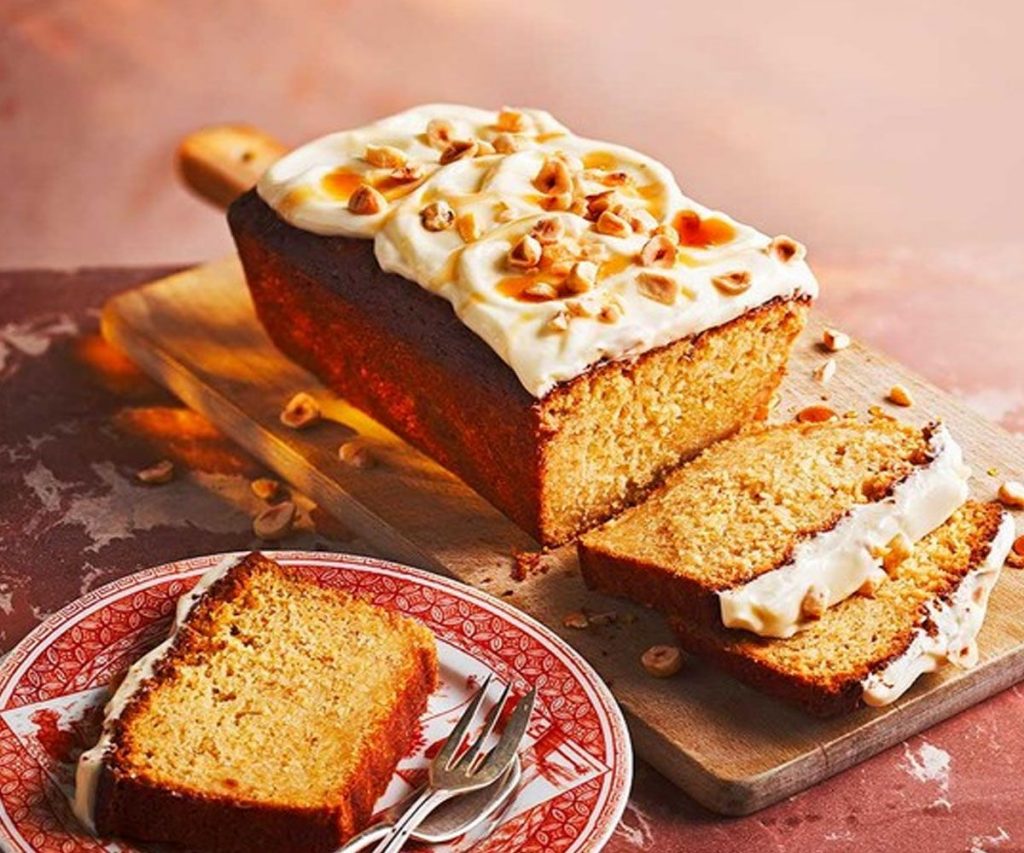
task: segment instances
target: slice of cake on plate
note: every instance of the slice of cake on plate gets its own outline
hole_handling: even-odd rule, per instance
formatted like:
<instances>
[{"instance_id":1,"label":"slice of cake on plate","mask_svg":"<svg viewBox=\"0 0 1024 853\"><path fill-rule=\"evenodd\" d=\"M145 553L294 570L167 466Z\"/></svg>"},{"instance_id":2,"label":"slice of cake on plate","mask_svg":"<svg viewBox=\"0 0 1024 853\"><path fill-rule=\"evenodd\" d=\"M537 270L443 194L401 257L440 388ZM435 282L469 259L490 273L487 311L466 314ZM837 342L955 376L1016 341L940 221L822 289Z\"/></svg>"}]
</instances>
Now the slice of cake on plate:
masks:
<instances>
[{"instance_id":1,"label":"slice of cake on plate","mask_svg":"<svg viewBox=\"0 0 1024 853\"><path fill-rule=\"evenodd\" d=\"M854 596L837 605L804 630L789 639L767 639L723 628L711 629L676 619L673 624L684 647L719 665L749 684L800 706L813 714L827 716L849 711L863 703L879 707L895 701L922 675L947 664L968 668L978 661L977 637L985 617L988 600L1014 539L1014 520L995 503L968 502L944 524L918 543L912 554L892 569L887 580L869 594Z\"/></svg>"},{"instance_id":2,"label":"slice of cake on plate","mask_svg":"<svg viewBox=\"0 0 1024 853\"><path fill-rule=\"evenodd\" d=\"M763 636L788 637L813 623L829 608L861 589L881 583L914 542L945 521L966 499L968 473L959 447L942 425L915 428L884 417L865 423L850 419L813 424L797 423L755 427L715 445L667 477L666 482L642 503L581 538L578 548L582 572L589 585L607 593L628 597L696 625L742 628Z\"/></svg>"},{"instance_id":3,"label":"slice of cake on plate","mask_svg":"<svg viewBox=\"0 0 1024 853\"><path fill-rule=\"evenodd\" d=\"M800 245L787 237L770 238L686 197L665 165L628 148L578 137L545 112L422 106L358 129L332 134L301 147L271 167L256 187L233 204L228 216L258 316L276 346L354 404L444 465L546 545L562 543L635 502L674 465L765 414L818 288Z\"/></svg>"},{"instance_id":4,"label":"slice of cake on plate","mask_svg":"<svg viewBox=\"0 0 1024 853\"><path fill-rule=\"evenodd\" d=\"M85 825L100 835L121 835L140 840L178 843L209 851L331 851L364 826L400 759L412 746L427 699L437 685L438 669L433 635L421 624L326 587L257 553L214 567L180 603L171 637L134 665L108 705L100 743L79 758L74 812Z\"/></svg>"}]
</instances>

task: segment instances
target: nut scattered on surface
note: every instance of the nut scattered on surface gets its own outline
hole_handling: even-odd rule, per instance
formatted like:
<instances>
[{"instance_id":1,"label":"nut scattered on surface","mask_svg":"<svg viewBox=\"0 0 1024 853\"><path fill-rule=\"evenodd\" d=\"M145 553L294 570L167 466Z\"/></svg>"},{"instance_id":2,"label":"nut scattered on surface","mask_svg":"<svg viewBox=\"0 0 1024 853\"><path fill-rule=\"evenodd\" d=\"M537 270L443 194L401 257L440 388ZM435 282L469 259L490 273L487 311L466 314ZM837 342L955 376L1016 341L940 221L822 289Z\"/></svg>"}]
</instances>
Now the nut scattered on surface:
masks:
<instances>
[{"instance_id":1,"label":"nut scattered on surface","mask_svg":"<svg viewBox=\"0 0 1024 853\"><path fill-rule=\"evenodd\" d=\"M338 454L340 460L347 465L354 468L365 469L373 467L376 463L376 458L370 448L363 442L357 439L345 442L339 447Z\"/></svg>"},{"instance_id":2,"label":"nut scattered on surface","mask_svg":"<svg viewBox=\"0 0 1024 853\"><path fill-rule=\"evenodd\" d=\"M468 243L477 240L480 235L480 229L475 216L473 212L469 211L459 215L455 221L455 225L456 229L463 241Z\"/></svg>"},{"instance_id":3,"label":"nut scattered on surface","mask_svg":"<svg viewBox=\"0 0 1024 853\"><path fill-rule=\"evenodd\" d=\"M736 271L712 277L712 282L719 291L727 295L737 295L746 291L751 286L751 275L749 271Z\"/></svg>"},{"instance_id":4,"label":"nut scattered on surface","mask_svg":"<svg viewBox=\"0 0 1024 853\"><path fill-rule=\"evenodd\" d=\"M495 154L496 150L493 144L484 140L478 140L477 145L476 156L487 156Z\"/></svg>"},{"instance_id":5,"label":"nut scattered on surface","mask_svg":"<svg viewBox=\"0 0 1024 853\"><path fill-rule=\"evenodd\" d=\"M913 405L913 400L909 392L904 386L897 384L891 388L887 396L889 401L896 405L903 407L909 407Z\"/></svg>"},{"instance_id":6,"label":"nut scattered on surface","mask_svg":"<svg viewBox=\"0 0 1024 853\"><path fill-rule=\"evenodd\" d=\"M304 392L299 392L291 398L280 415L281 423L294 429L302 429L319 420L321 414L319 406L312 396Z\"/></svg>"},{"instance_id":7,"label":"nut scattered on surface","mask_svg":"<svg viewBox=\"0 0 1024 853\"><path fill-rule=\"evenodd\" d=\"M250 487L253 494L262 501L270 501L277 497L281 491L281 483L275 479L269 478L257 478L250 483Z\"/></svg>"},{"instance_id":8,"label":"nut scattered on surface","mask_svg":"<svg viewBox=\"0 0 1024 853\"><path fill-rule=\"evenodd\" d=\"M516 214L513 208L503 201L497 201L495 205L495 218L497 222L502 223L508 222L516 218Z\"/></svg>"},{"instance_id":9,"label":"nut scattered on surface","mask_svg":"<svg viewBox=\"0 0 1024 853\"><path fill-rule=\"evenodd\" d=\"M558 294L556 287L550 283L542 281L538 281L531 284L522 291L524 295L537 299L548 300L556 298Z\"/></svg>"},{"instance_id":10,"label":"nut scattered on surface","mask_svg":"<svg viewBox=\"0 0 1024 853\"><path fill-rule=\"evenodd\" d=\"M152 465L137 471L136 476L139 481L148 485L158 485L170 482L174 478L175 471L173 462L165 459L158 462Z\"/></svg>"},{"instance_id":11,"label":"nut scattered on surface","mask_svg":"<svg viewBox=\"0 0 1024 853\"><path fill-rule=\"evenodd\" d=\"M536 223L531 231L531 235L537 239L542 245L550 245L558 243L565 234L565 228L562 219L556 216L543 218Z\"/></svg>"},{"instance_id":12,"label":"nut scattered on surface","mask_svg":"<svg viewBox=\"0 0 1024 853\"><path fill-rule=\"evenodd\" d=\"M585 197L586 209L586 218L595 221L599 219L600 215L606 211L618 206L617 202L618 194L613 190L608 190L596 194L590 195Z\"/></svg>"},{"instance_id":13,"label":"nut scattered on surface","mask_svg":"<svg viewBox=\"0 0 1024 853\"><path fill-rule=\"evenodd\" d=\"M828 591L823 587L816 585L812 585L808 590L801 603L801 612L803 616L809 619L820 619L827 610Z\"/></svg>"},{"instance_id":14,"label":"nut scattered on surface","mask_svg":"<svg viewBox=\"0 0 1024 853\"><path fill-rule=\"evenodd\" d=\"M838 330L830 328L824 328L822 340L824 346L831 352L838 352L850 346L851 342L851 338L846 334Z\"/></svg>"},{"instance_id":15,"label":"nut scattered on surface","mask_svg":"<svg viewBox=\"0 0 1024 853\"><path fill-rule=\"evenodd\" d=\"M1012 508L1024 508L1024 484L1016 481L1006 481L1000 487L998 491L998 499L1006 506Z\"/></svg>"},{"instance_id":16,"label":"nut scattered on surface","mask_svg":"<svg viewBox=\"0 0 1024 853\"><path fill-rule=\"evenodd\" d=\"M508 265L518 269L529 269L537 266L541 259L543 251L540 242L534 237L530 235L524 235L508 253Z\"/></svg>"},{"instance_id":17,"label":"nut scattered on surface","mask_svg":"<svg viewBox=\"0 0 1024 853\"><path fill-rule=\"evenodd\" d=\"M637 289L643 296L666 305L673 305L676 301L680 290L678 282L668 276L658 273L642 272L637 275Z\"/></svg>"},{"instance_id":18,"label":"nut scattered on surface","mask_svg":"<svg viewBox=\"0 0 1024 853\"><path fill-rule=\"evenodd\" d=\"M365 159L373 166L381 168L389 168L396 169L405 165L406 161L406 156L404 152L392 146L385 146L368 145L365 152Z\"/></svg>"},{"instance_id":19,"label":"nut scattered on surface","mask_svg":"<svg viewBox=\"0 0 1024 853\"><path fill-rule=\"evenodd\" d=\"M478 150L478 142L475 140L454 140L446 146L441 155L439 160L442 165L446 165L462 159L474 157Z\"/></svg>"},{"instance_id":20,"label":"nut scattered on surface","mask_svg":"<svg viewBox=\"0 0 1024 853\"><path fill-rule=\"evenodd\" d=\"M870 598L874 598L882 585L888 578L887 574L883 571L873 571L865 580L858 589L858 594Z\"/></svg>"},{"instance_id":21,"label":"nut scattered on surface","mask_svg":"<svg viewBox=\"0 0 1024 853\"><path fill-rule=\"evenodd\" d=\"M291 533L296 515L296 506L292 501L286 500L262 511L253 519L253 530L256 536L267 541L272 541L284 538Z\"/></svg>"},{"instance_id":22,"label":"nut scattered on surface","mask_svg":"<svg viewBox=\"0 0 1024 853\"><path fill-rule=\"evenodd\" d=\"M520 133L526 129L526 120L524 115L520 111L505 107L499 113L497 119L497 125L498 129L504 132L515 133Z\"/></svg>"},{"instance_id":23,"label":"nut scattered on surface","mask_svg":"<svg viewBox=\"0 0 1024 853\"><path fill-rule=\"evenodd\" d=\"M433 119L428 123L426 131L428 142L432 147L440 149L446 148L453 138L454 131L454 127L449 121L442 119Z\"/></svg>"},{"instance_id":24,"label":"nut scattered on surface","mask_svg":"<svg viewBox=\"0 0 1024 853\"><path fill-rule=\"evenodd\" d=\"M781 235L774 238L770 243L767 248L768 253L784 264L792 261L802 261L806 256L806 249L801 243L785 235Z\"/></svg>"},{"instance_id":25,"label":"nut scattered on surface","mask_svg":"<svg viewBox=\"0 0 1024 853\"><path fill-rule=\"evenodd\" d=\"M1008 565L1014 568L1024 568L1024 534L1016 539L1009 553L1007 561Z\"/></svg>"},{"instance_id":26,"label":"nut scattered on surface","mask_svg":"<svg viewBox=\"0 0 1024 853\"><path fill-rule=\"evenodd\" d=\"M823 363L814 369L813 375L815 380L822 384L828 384L834 376L836 372L837 366L834 359L829 358Z\"/></svg>"},{"instance_id":27,"label":"nut scattered on surface","mask_svg":"<svg viewBox=\"0 0 1024 853\"><path fill-rule=\"evenodd\" d=\"M655 235L646 242L640 253L640 264L646 267L671 267L675 264L676 256L676 247L671 240L663 235Z\"/></svg>"},{"instance_id":28,"label":"nut scattered on surface","mask_svg":"<svg viewBox=\"0 0 1024 853\"><path fill-rule=\"evenodd\" d=\"M420 215L422 224L425 229L432 232L439 232L451 228L455 221L455 213L451 206L443 199L429 204L422 209Z\"/></svg>"},{"instance_id":29,"label":"nut scattered on surface","mask_svg":"<svg viewBox=\"0 0 1024 853\"><path fill-rule=\"evenodd\" d=\"M425 176L426 172L425 168L419 164L403 166L392 171L389 176L391 179L399 183L408 183L421 180Z\"/></svg>"},{"instance_id":30,"label":"nut scattered on surface","mask_svg":"<svg viewBox=\"0 0 1024 853\"><path fill-rule=\"evenodd\" d=\"M623 314L622 308L618 303L612 302L602 307L598 313L597 318L600 322L610 324L618 322L622 318Z\"/></svg>"},{"instance_id":31,"label":"nut scattered on surface","mask_svg":"<svg viewBox=\"0 0 1024 853\"><path fill-rule=\"evenodd\" d=\"M496 152L504 154L510 154L522 149L522 140L516 136L508 133L502 133L495 137L492 144Z\"/></svg>"},{"instance_id":32,"label":"nut scattered on surface","mask_svg":"<svg viewBox=\"0 0 1024 853\"><path fill-rule=\"evenodd\" d=\"M641 233L653 232L658 227L658 223L654 216L644 209L640 208L629 211L625 217L629 222L634 232ZM655 235L658 236L663 236L671 242L673 246L678 245L678 234L674 242L666 235Z\"/></svg>"},{"instance_id":33,"label":"nut scattered on surface","mask_svg":"<svg viewBox=\"0 0 1024 853\"><path fill-rule=\"evenodd\" d=\"M886 572L891 575L911 554L913 550L913 544L904 536L901 534L893 538L889 543L883 559L883 567Z\"/></svg>"},{"instance_id":34,"label":"nut scattered on surface","mask_svg":"<svg viewBox=\"0 0 1024 853\"><path fill-rule=\"evenodd\" d=\"M651 232L655 235L663 236L676 246L679 245L680 239L678 231L669 224L660 224Z\"/></svg>"},{"instance_id":35,"label":"nut scattered on surface","mask_svg":"<svg viewBox=\"0 0 1024 853\"><path fill-rule=\"evenodd\" d=\"M647 673L655 677L662 678L670 677L676 674L681 670L683 662L683 655L681 649L675 646L661 645L654 645L647 649L641 656L641 662Z\"/></svg>"},{"instance_id":36,"label":"nut scattered on surface","mask_svg":"<svg viewBox=\"0 0 1024 853\"><path fill-rule=\"evenodd\" d=\"M610 210L604 210L599 216L596 222L595 227L598 232L609 236L620 237L625 237L632 234L632 229L628 222L620 216L614 213Z\"/></svg>"},{"instance_id":37,"label":"nut scattered on surface","mask_svg":"<svg viewBox=\"0 0 1024 853\"><path fill-rule=\"evenodd\" d=\"M548 195L559 195L572 192L572 181L570 172L566 164L563 160L550 156L544 163L534 180L534 185L542 192Z\"/></svg>"},{"instance_id":38,"label":"nut scattered on surface","mask_svg":"<svg viewBox=\"0 0 1024 853\"><path fill-rule=\"evenodd\" d=\"M598 270L596 265L588 260L574 263L565 281L565 285L569 292L576 294L588 292L593 288L596 282Z\"/></svg>"},{"instance_id":39,"label":"nut scattered on surface","mask_svg":"<svg viewBox=\"0 0 1024 853\"><path fill-rule=\"evenodd\" d=\"M803 423L818 423L828 421L838 417L835 411L828 407L820 405L813 405L805 408L796 414L796 421Z\"/></svg>"},{"instance_id":40,"label":"nut scattered on surface","mask_svg":"<svg viewBox=\"0 0 1024 853\"><path fill-rule=\"evenodd\" d=\"M374 215L383 210L386 205L386 200L380 192L366 184L361 184L352 194L348 201L348 210L357 215Z\"/></svg>"},{"instance_id":41,"label":"nut scattered on surface","mask_svg":"<svg viewBox=\"0 0 1024 853\"><path fill-rule=\"evenodd\" d=\"M580 611L572 611L564 615L562 621L564 627L570 628L578 630L583 630L589 627L590 621L586 614Z\"/></svg>"},{"instance_id":42,"label":"nut scattered on surface","mask_svg":"<svg viewBox=\"0 0 1024 853\"><path fill-rule=\"evenodd\" d=\"M552 331L561 332L565 331L569 328L570 316L565 310L558 310L549 320L547 324L547 328Z\"/></svg>"}]
</instances>

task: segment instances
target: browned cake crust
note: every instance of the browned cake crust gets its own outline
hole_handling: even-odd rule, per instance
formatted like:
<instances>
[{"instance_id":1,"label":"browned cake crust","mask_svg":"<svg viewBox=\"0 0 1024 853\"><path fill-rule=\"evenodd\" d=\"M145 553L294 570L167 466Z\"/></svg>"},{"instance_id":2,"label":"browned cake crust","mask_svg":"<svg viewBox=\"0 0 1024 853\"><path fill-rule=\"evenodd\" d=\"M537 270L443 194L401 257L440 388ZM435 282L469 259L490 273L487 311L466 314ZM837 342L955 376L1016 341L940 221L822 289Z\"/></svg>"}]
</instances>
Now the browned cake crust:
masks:
<instances>
[{"instance_id":1,"label":"browned cake crust","mask_svg":"<svg viewBox=\"0 0 1024 853\"><path fill-rule=\"evenodd\" d=\"M177 661L209 652L205 630L215 603L244 594L249 575L270 565L286 575L291 571L272 563L260 554L250 554L242 565L214 584L188 617L191 630L178 632L171 649L154 671L154 678L125 706L113 738L113 748L104 763L97 789L95 819L98 834L177 843L203 850L248 853L256 849L300 853L334 850L367 824L374 804L387 787L399 760L407 753L417 736L420 717L438 683L438 664L432 647L419 649L414 675L403 683L399 699L366 740L369 745L360 756L358 766L333 805L310 808L247 801L237 797L212 796L202 791L149 781L135 768L137 758L129 756L124 734L146 700L147 693L172 675ZM281 743L279 749L316 748L313 742L305 744Z\"/></svg>"},{"instance_id":2,"label":"browned cake crust","mask_svg":"<svg viewBox=\"0 0 1024 853\"><path fill-rule=\"evenodd\" d=\"M639 499L665 471L751 420L765 417L772 392L782 379L790 347L805 323L809 300L777 300L699 336L678 341L629 361L606 363L536 399L524 389L513 372L488 345L457 318L448 302L396 275L383 273L374 257L372 241L320 236L289 226L251 190L232 205L228 216L258 316L276 346L342 396L445 466L545 545L560 544ZM666 412L649 435L616 432L616 417L633 413L638 424L660 409ZM578 460L590 441L590 476L581 475ZM667 414L670 405L690 413L692 421ZM626 442L641 452L627 452Z\"/></svg>"},{"instance_id":3,"label":"browned cake crust","mask_svg":"<svg viewBox=\"0 0 1024 853\"><path fill-rule=\"evenodd\" d=\"M806 632L789 639L767 639L742 631L693 624L677 619L669 620L682 646L758 690L795 705L817 717L830 717L853 711L862 705L862 681L907 651L919 627L928 628L926 604L923 600L905 608L896 627L891 627L893 612L882 612L876 601L855 597L831 609L822 620ZM921 565L933 560L927 599L947 602L968 573L985 561L1004 515L999 504L968 502L948 523L925 538L888 584L898 585L901 571L907 571L916 559ZM864 641L864 627L884 635L884 649L852 656L852 663L830 663L829 650L833 643L855 648ZM803 669L793 663L803 650L815 647L831 670L825 674L810 667ZM857 624L849 616L856 609L868 617Z\"/></svg>"}]
</instances>

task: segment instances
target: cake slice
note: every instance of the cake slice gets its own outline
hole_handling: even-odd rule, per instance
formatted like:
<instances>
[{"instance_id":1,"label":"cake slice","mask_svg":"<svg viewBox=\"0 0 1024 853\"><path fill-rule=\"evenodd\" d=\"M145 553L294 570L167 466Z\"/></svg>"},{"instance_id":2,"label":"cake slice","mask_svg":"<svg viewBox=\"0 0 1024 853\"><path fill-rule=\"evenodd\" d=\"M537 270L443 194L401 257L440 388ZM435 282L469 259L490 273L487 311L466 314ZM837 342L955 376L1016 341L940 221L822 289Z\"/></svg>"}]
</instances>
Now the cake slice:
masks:
<instances>
[{"instance_id":1,"label":"cake slice","mask_svg":"<svg viewBox=\"0 0 1024 853\"><path fill-rule=\"evenodd\" d=\"M668 615L709 627L722 625L772 637L789 637L865 585L884 577L884 564L892 564L908 551L911 544L946 520L967 497L967 472L958 446L943 425L915 428L885 417L866 422L847 419L814 424L794 423L752 428L707 450L695 460L672 473L648 500L581 538L578 548L583 577L591 587L665 610Z\"/></svg>"},{"instance_id":2,"label":"cake slice","mask_svg":"<svg viewBox=\"0 0 1024 853\"><path fill-rule=\"evenodd\" d=\"M989 596L1014 539L1014 520L996 504L970 501L957 511L950 520L924 538L871 596L855 596L836 606L805 630L790 639L763 639L738 630L709 629L674 619L673 626L684 647L717 664L744 681L768 693L797 704L815 715L829 716L855 709L861 703L879 707L897 700L920 676L948 663L968 669L978 661L976 638L984 620Z\"/></svg>"},{"instance_id":3,"label":"cake slice","mask_svg":"<svg viewBox=\"0 0 1024 853\"><path fill-rule=\"evenodd\" d=\"M437 685L438 671L433 635L421 624L323 586L257 553L214 567L180 603L172 637L134 665L107 706L101 741L78 760L74 809L81 822L100 835L121 835L144 841L174 842L207 851L331 851L366 824L378 797L385 791L399 759L411 748L428 697Z\"/></svg>"}]
</instances>

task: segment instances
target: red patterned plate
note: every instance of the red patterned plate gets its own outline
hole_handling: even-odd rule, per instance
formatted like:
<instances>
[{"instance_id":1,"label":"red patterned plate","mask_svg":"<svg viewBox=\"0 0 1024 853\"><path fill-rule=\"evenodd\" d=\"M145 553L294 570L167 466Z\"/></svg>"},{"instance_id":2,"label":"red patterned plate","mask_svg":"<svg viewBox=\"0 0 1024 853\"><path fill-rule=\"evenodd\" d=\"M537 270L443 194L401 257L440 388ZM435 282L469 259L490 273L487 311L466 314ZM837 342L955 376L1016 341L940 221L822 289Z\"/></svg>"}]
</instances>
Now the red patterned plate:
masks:
<instances>
[{"instance_id":1,"label":"red patterned plate","mask_svg":"<svg viewBox=\"0 0 1024 853\"><path fill-rule=\"evenodd\" d=\"M593 670L556 636L528 616L491 597L447 579L391 563L361 557L305 552L272 553L281 563L301 567L324 582L377 604L417 617L436 634L443 684L432 697L414 754L402 761L380 807L401 797L422 778L425 765L483 677L490 672L521 694L532 684L538 687L538 701L523 757L523 780L516 796L489 827L434 851L561 851L598 851L611 835L626 804L632 768L631 749L623 719L608 690ZM175 603L221 555L211 555L148 569L88 593L39 625L0 665L0 847L14 851L127 851L138 849L121 843L101 843L81 831L68 806L77 757L97 736L108 684L167 633Z\"/></svg>"}]
</instances>

